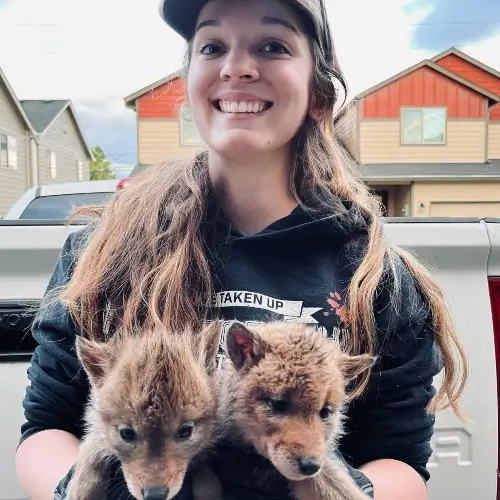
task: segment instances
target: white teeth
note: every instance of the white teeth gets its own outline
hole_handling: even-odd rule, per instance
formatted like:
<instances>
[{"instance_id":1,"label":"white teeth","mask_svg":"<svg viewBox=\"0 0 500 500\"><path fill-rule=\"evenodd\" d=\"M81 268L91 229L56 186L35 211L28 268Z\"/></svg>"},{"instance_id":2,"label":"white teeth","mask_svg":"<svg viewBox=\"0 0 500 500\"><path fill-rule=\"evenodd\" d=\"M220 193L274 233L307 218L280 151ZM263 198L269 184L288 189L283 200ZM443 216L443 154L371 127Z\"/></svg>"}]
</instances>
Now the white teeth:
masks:
<instances>
[{"instance_id":1,"label":"white teeth","mask_svg":"<svg viewBox=\"0 0 500 500\"><path fill-rule=\"evenodd\" d=\"M258 113L263 111L266 105L266 103L262 101L222 101L222 100L218 102L218 106L221 111L225 113Z\"/></svg>"}]
</instances>

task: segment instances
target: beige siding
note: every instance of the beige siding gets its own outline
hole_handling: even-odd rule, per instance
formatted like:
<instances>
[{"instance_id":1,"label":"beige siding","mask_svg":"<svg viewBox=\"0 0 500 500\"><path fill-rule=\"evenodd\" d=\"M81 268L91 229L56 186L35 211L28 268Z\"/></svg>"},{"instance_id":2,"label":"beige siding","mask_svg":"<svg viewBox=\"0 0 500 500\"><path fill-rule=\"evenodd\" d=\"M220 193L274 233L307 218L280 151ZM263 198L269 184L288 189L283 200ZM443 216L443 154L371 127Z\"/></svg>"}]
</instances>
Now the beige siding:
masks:
<instances>
[{"instance_id":1,"label":"beige siding","mask_svg":"<svg viewBox=\"0 0 500 500\"><path fill-rule=\"evenodd\" d=\"M142 118L138 120L138 162L147 164L164 161L175 158L192 156L201 147L183 147L180 143L180 127L178 119L164 119Z\"/></svg>"},{"instance_id":2,"label":"beige siding","mask_svg":"<svg viewBox=\"0 0 500 500\"><path fill-rule=\"evenodd\" d=\"M413 216L420 217L427 217L433 214L439 213L438 203L448 203L442 210L452 210L448 208L452 203L464 204L463 209L457 208L454 213L464 216L470 216L471 210L482 210L485 216L490 215L492 204L500 203L500 182L461 182L415 183L413 189ZM472 203L471 207L468 208L464 205Z\"/></svg>"},{"instance_id":3,"label":"beige siding","mask_svg":"<svg viewBox=\"0 0 500 500\"><path fill-rule=\"evenodd\" d=\"M430 210L430 216L435 217L493 217L497 218L500 217L500 202L475 202L459 203L437 202L435 203L431 203Z\"/></svg>"},{"instance_id":4,"label":"beige siding","mask_svg":"<svg viewBox=\"0 0 500 500\"><path fill-rule=\"evenodd\" d=\"M360 127L360 146L362 163L432 163L437 162L448 163L461 162L485 162L485 131L486 125L484 120L449 120L447 124L446 145L419 146L400 145L400 121L391 119L377 120L361 120Z\"/></svg>"},{"instance_id":5,"label":"beige siding","mask_svg":"<svg viewBox=\"0 0 500 500\"><path fill-rule=\"evenodd\" d=\"M66 109L57 119L46 132L40 144L39 151L39 181L41 185L56 183L71 182L75 182L78 180L77 173L77 162L82 160L84 168L84 175L83 180L90 180L88 154L80 138L76 124L69 109ZM53 151L56 155L56 178L52 179L49 174L47 155L49 151Z\"/></svg>"},{"instance_id":6,"label":"beige siding","mask_svg":"<svg viewBox=\"0 0 500 500\"><path fill-rule=\"evenodd\" d=\"M500 121L492 122L489 123L489 135L488 140L489 154L489 158L494 159L500 159Z\"/></svg>"},{"instance_id":7,"label":"beige siding","mask_svg":"<svg viewBox=\"0 0 500 500\"><path fill-rule=\"evenodd\" d=\"M4 215L16 200L29 188L28 145L28 130L24 122L6 89L0 80L0 133L14 137L17 142L17 170L13 170L0 167L0 218Z\"/></svg>"}]
</instances>

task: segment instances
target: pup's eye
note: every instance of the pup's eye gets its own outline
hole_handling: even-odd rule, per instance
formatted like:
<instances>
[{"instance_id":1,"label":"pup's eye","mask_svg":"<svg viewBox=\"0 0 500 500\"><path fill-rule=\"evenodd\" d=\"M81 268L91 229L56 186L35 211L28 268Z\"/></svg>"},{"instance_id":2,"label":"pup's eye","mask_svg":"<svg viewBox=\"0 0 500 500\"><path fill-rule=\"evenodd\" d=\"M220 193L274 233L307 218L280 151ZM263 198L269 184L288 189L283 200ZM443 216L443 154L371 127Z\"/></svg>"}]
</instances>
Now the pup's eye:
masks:
<instances>
[{"instance_id":1,"label":"pup's eye","mask_svg":"<svg viewBox=\"0 0 500 500\"><path fill-rule=\"evenodd\" d=\"M128 442L134 442L137 438L137 433L132 428L128 427L124 427L119 430L120 437L125 441Z\"/></svg>"},{"instance_id":2,"label":"pup's eye","mask_svg":"<svg viewBox=\"0 0 500 500\"><path fill-rule=\"evenodd\" d=\"M273 398L265 397L267 398L263 398L263 402L276 413L285 413L288 409L289 405L287 400L280 398Z\"/></svg>"},{"instance_id":3,"label":"pup's eye","mask_svg":"<svg viewBox=\"0 0 500 500\"><path fill-rule=\"evenodd\" d=\"M319 414L321 419L326 420L330 418L332 416L333 412L333 408L330 406L325 406L320 410Z\"/></svg>"},{"instance_id":4,"label":"pup's eye","mask_svg":"<svg viewBox=\"0 0 500 500\"><path fill-rule=\"evenodd\" d=\"M190 423L183 424L178 430L176 434L176 438L180 440L185 440L190 438L191 437L194 430L194 423L190 422Z\"/></svg>"}]
</instances>

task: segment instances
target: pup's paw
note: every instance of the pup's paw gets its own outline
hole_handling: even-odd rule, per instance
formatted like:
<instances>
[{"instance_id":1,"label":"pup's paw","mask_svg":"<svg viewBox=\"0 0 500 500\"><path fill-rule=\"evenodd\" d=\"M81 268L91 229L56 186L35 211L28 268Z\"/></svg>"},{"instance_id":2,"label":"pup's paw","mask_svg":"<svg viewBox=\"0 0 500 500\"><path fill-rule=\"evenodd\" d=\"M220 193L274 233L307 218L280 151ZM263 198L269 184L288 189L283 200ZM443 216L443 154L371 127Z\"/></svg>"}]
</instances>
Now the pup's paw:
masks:
<instances>
[{"instance_id":1,"label":"pup's paw","mask_svg":"<svg viewBox=\"0 0 500 500\"><path fill-rule=\"evenodd\" d=\"M73 478L69 483L63 500L103 500L106 496L106 489L102 486L103 485L95 482L91 488L88 483L86 484L80 481L77 481Z\"/></svg>"},{"instance_id":2,"label":"pup's paw","mask_svg":"<svg viewBox=\"0 0 500 500\"><path fill-rule=\"evenodd\" d=\"M194 500L223 500L223 495L222 486L218 478L211 468L205 465L195 476L192 483L192 491Z\"/></svg>"}]
</instances>

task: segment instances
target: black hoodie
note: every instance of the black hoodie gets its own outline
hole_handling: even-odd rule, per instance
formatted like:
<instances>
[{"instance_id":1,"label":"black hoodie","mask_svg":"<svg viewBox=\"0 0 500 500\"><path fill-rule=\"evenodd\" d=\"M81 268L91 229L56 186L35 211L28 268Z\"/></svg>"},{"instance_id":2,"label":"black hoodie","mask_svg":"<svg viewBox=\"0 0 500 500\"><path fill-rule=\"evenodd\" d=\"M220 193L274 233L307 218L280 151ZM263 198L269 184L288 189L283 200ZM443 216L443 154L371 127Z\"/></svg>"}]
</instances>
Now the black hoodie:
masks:
<instances>
[{"instance_id":1,"label":"black hoodie","mask_svg":"<svg viewBox=\"0 0 500 500\"><path fill-rule=\"evenodd\" d=\"M300 207L255 235L244 236L233 230L227 220L219 218L215 231L218 257L214 270L216 288L212 303L219 307L228 324L235 319L252 323L277 319L306 322L322 334L341 341L349 340L349 332L343 323L347 287L366 249L367 224L355 205L347 205L339 215L317 218ZM442 367L429 318L429 310L406 267L400 260L395 269L400 282L396 289L386 268L375 299L376 341L377 362L373 369L369 386L363 397L348 407L345 434L338 449L346 461L355 468L375 459L392 458L408 463L427 481L430 476L425 466L431 454L430 439L433 433L434 417L426 413L426 406L435 392L432 380ZM31 382L23 403L27 422L22 425L21 442L34 433L47 429L63 429L81 438L83 409L90 388L73 350L76 328L63 305L39 311L33 326L33 336L39 344L34 353L28 375ZM221 450L213 464L227 491L243 496L243 487L250 497L287 498L283 481L250 449L238 450L221 443ZM48 288L67 283L74 263L74 252L79 233L72 233L66 242ZM220 350L224 354L224 334Z\"/></svg>"}]
</instances>

